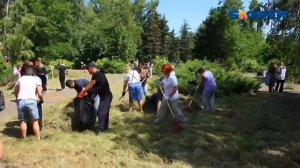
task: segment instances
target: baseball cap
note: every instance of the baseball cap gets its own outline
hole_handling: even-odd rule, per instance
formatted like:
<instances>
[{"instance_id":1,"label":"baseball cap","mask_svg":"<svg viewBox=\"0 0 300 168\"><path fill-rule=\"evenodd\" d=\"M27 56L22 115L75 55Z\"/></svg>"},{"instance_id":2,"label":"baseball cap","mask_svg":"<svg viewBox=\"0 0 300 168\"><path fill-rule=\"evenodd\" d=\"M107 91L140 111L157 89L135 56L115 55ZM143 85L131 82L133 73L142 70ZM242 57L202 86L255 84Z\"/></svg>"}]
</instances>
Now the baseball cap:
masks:
<instances>
[{"instance_id":1,"label":"baseball cap","mask_svg":"<svg viewBox=\"0 0 300 168\"><path fill-rule=\"evenodd\" d=\"M92 62L88 64L87 67L87 68L91 68L92 67L97 68L97 65L94 63Z\"/></svg>"}]
</instances>

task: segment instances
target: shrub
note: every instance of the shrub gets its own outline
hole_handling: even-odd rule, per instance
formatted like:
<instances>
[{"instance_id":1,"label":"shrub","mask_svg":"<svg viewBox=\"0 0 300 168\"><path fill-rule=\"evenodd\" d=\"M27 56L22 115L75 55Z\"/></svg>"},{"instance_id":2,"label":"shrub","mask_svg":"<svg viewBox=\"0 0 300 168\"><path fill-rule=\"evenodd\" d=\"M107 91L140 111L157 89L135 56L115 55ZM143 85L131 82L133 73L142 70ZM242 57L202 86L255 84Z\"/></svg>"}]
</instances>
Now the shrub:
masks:
<instances>
[{"instance_id":1,"label":"shrub","mask_svg":"<svg viewBox=\"0 0 300 168\"><path fill-rule=\"evenodd\" d=\"M246 77L242 74L236 71L227 71L218 64L209 62L207 61L191 60L185 63L181 63L176 70L176 74L178 78L179 88L180 93L188 94L192 91L191 87L189 84L190 82L198 80L198 78L195 73L198 68L202 67L213 72L214 76L215 76L218 87L218 94L225 95L237 94L249 92L251 90L256 91L260 88L260 84L256 79L252 78Z\"/></svg>"},{"instance_id":2,"label":"shrub","mask_svg":"<svg viewBox=\"0 0 300 168\"><path fill-rule=\"evenodd\" d=\"M3 85L9 83L13 78L12 71L12 67L8 64L1 63L0 66L0 85Z\"/></svg>"},{"instance_id":3,"label":"shrub","mask_svg":"<svg viewBox=\"0 0 300 168\"><path fill-rule=\"evenodd\" d=\"M121 74L119 73L124 73L126 65L126 63L120 60L116 59L111 60L107 58L102 58L104 59L99 60L98 59L96 63L99 68L101 68L101 71L105 73L109 73L113 74L117 73Z\"/></svg>"},{"instance_id":4,"label":"shrub","mask_svg":"<svg viewBox=\"0 0 300 168\"><path fill-rule=\"evenodd\" d=\"M71 69L75 68L75 63L70 61L61 59L58 59L54 61L51 61L51 65L55 67L56 68L58 68L61 62L62 63L68 68ZM48 64L50 65L50 61Z\"/></svg>"},{"instance_id":5,"label":"shrub","mask_svg":"<svg viewBox=\"0 0 300 168\"><path fill-rule=\"evenodd\" d=\"M245 72L258 72L262 70L262 66L256 61L258 60L252 59L245 59L247 60L243 60L241 64L241 69Z\"/></svg>"},{"instance_id":6,"label":"shrub","mask_svg":"<svg viewBox=\"0 0 300 168\"><path fill-rule=\"evenodd\" d=\"M156 58L154 60L154 65L153 74L155 75L159 75L161 74L160 69L161 71L161 66L166 63L168 62L166 58L161 56L156 56Z\"/></svg>"}]
</instances>

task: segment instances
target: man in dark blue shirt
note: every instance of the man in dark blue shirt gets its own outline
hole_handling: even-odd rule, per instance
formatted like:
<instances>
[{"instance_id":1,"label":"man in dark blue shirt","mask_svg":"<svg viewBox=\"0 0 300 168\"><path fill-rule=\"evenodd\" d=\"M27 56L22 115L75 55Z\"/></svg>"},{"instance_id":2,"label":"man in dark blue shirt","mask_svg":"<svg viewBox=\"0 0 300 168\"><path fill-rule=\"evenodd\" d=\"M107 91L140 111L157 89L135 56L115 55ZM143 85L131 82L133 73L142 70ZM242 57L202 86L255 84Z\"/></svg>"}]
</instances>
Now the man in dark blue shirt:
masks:
<instances>
[{"instance_id":1,"label":"man in dark blue shirt","mask_svg":"<svg viewBox=\"0 0 300 168\"><path fill-rule=\"evenodd\" d=\"M66 86L70 88L71 89L75 89L78 95L89 83L89 81L85 79L79 79L77 80L67 80L66 82ZM94 98L95 103L94 101L94 108L96 115L97 113L100 101L100 97L94 93L90 92L92 93L88 93Z\"/></svg>"}]
</instances>

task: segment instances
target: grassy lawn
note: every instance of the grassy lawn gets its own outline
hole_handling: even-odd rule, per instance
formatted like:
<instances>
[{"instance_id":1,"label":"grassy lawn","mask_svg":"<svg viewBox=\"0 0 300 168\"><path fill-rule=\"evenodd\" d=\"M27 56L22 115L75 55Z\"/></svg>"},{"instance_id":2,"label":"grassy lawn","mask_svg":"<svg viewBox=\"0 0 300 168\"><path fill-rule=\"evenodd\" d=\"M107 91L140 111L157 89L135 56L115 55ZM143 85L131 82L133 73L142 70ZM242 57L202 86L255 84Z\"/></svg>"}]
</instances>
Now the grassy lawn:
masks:
<instances>
[{"instance_id":1,"label":"grassy lawn","mask_svg":"<svg viewBox=\"0 0 300 168\"><path fill-rule=\"evenodd\" d=\"M63 101L45 106L44 111L44 117L43 140L37 141L32 137L25 140L18 139L18 127L16 121L12 120L2 123L0 127L3 134L2 139L5 145L5 157L0 166L15 167L138 167L181 167L226 167L230 168L239 167L300 167L300 161L300 116L294 111L290 111L268 95L259 94L254 96L246 95L218 98L215 103L218 109L214 114L204 114L200 112L185 113L189 119L189 127L181 133L174 133L171 127L171 116L169 115L162 126L153 125L154 117L154 110L149 110L145 113L135 112L131 113L126 111L127 99L119 100L123 76L119 75L108 75L114 97L110 118L110 130L106 133L96 136L91 130L80 133L71 131L71 123L70 116L73 110L69 106L72 99L70 96ZM74 72L70 79L81 75ZM91 78L86 73L83 78Z\"/></svg>"}]
</instances>

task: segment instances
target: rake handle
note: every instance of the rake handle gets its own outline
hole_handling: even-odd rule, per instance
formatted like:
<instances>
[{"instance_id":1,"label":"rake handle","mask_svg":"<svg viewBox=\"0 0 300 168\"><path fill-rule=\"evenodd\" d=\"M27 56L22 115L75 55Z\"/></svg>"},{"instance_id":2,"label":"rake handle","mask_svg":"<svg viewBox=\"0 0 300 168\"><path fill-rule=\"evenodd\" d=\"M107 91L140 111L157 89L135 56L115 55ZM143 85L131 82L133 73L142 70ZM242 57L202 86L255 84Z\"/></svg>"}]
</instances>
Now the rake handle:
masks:
<instances>
[{"instance_id":1,"label":"rake handle","mask_svg":"<svg viewBox=\"0 0 300 168\"><path fill-rule=\"evenodd\" d=\"M172 115L174 119L176 119L175 116L175 115L170 105L168 100L166 100L167 102L168 107L171 112ZM161 87L159 87L160 90L164 97L166 97Z\"/></svg>"}]
</instances>

